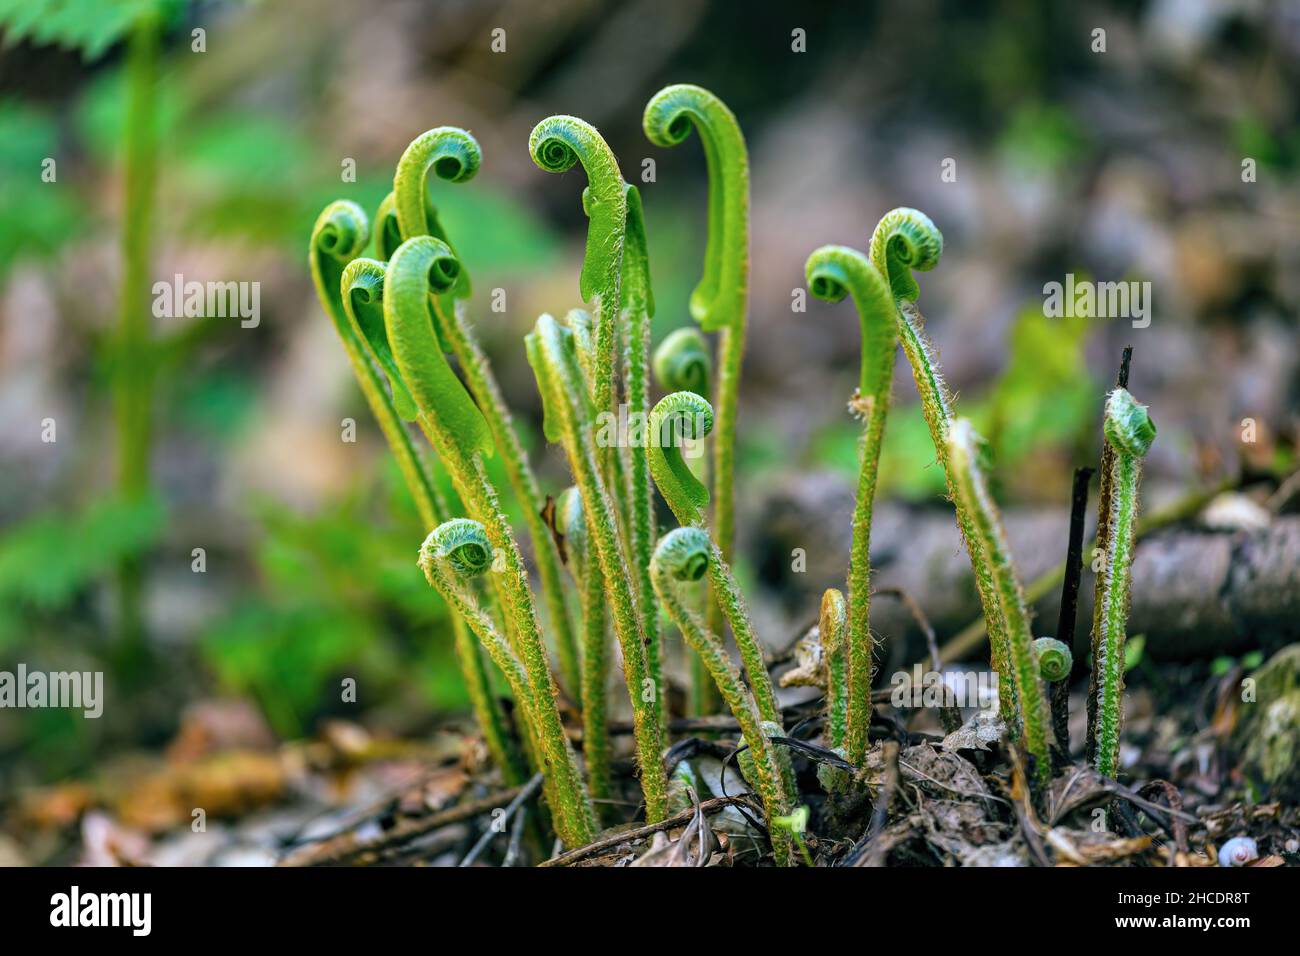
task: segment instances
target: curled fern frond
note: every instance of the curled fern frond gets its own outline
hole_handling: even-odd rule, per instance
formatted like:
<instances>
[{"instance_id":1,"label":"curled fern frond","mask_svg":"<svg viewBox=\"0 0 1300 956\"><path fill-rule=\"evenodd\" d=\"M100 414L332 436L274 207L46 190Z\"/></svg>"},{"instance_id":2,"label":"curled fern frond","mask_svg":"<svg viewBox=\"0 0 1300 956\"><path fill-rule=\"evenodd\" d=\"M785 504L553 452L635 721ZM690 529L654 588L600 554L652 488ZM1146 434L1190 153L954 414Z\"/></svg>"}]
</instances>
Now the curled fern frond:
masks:
<instances>
[{"instance_id":1,"label":"curled fern frond","mask_svg":"<svg viewBox=\"0 0 1300 956\"><path fill-rule=\"evenodd\" d=\"M912 271L928 271L936 266L943 251L943 235L926 214L913 208L899 207L885 214L874 229L870 245L870 257L872 262L889 281L895 298L912 301L919 295L919 289Z\"/></svg>"},{"instance_id":2,"label":"curled fern frond","mask_svg":"<svg viewBox=\"0 0 1300 956\"><path fill-rule=\"evenodd\" d=\"M712 545L707 532L697 527L681 527L667 533L660 539L652 559L675 580L688 582L701 580L707 573L712 554Z\"/></svg>"},{"instance_id":3,"label":"curled fern frond","mask_svg":"<svg viewBox=\"0 0 1300 956\"><path fill-rule=\"evenodd\" d=\"M1144 457L1150 449L1156 435L1156 427L1150 418L1146 406L1140 405L1125 388L1117 388L1109 394L1105 410L1104 433L1107 440L1119 452L1138 458Z\"/></svg>"},{"instance_id":4,"label":"curled fern frond","mask_svg":"<svg viewBox=\"0 0 1300 956\"><path fill-rule=\"evenodd\" d=\"M809 291L817 298L834 302L851 296L859 316L862 340L860 384L851 406L863 420L859 476L856 494L848 582L847 665L847 729L844 744L850 762L859 763L865 758L871 714L872 642L870 631L870 536L881 449L890 401L897 336L897 309L887 281L880 269L861 252L842 246L824 246L811 253L805 268Z\"/></svg>"},{"instance_id":5,"label":"curled fern frond","mask_svg":"<svg viewBox=\"0 0 1300 956\"><path fill-rule=\"evenodd\" d=\"M529 151L536 164L548 172L564 172L580 162L588 176L588 185L582 196L584 210L589 218L588 235L580 278L580 293L584 301L597 304L597 355L593 392L597 411L608 411L611 405L613 372L615 364L616 322L621 303L620 285L622 272L627 211L626 188L613 153L591 124L575 117L558 115L540 121L530 134Z\"/></svg>"},{"instance_id":6,"label":"curled fern frond","mask_svg":"<svg viewBox=\"0 0 1300 956\"><path fill-rule=\"evenodd\" d=\"M388 380L394 408L401 418L407 421L415 421L418 411L403 381L389 346L383 312L383 293L386 271L384 263L369 258L359 258L352 261L344 270L341 281L342 302L348 318L361 346L375 366L380 369Z\"/></svg>"},{"instance_id":7,"label":"curled fern frond","mask_svg":"<svg viewBox=\"0 0 1300 956\"><path fill-rule=\"evenodd\" d=\"M493 561L493 550L484 527L480 522L465 518L455 518L441 524L427 537L421 552L421 561L438 560L446 561L449 567L459 575L468 578L480 575L491 569Z\"/></svg>"},{"instance_id":8,"label":"curled fern frond","mask_svg":"<svg viewBox=\"0 0 1300 956\"><path fill-rule=\"evenodd\" d=\"M585 121L572 116L556 115L537 123L530 136L529 151L536 164L545 171L561 174L580 162L587 174L589 183L582 195L583 208L589 219L589 232L580 280L580 292L584 302L599 297L612 308L618 308L618 280L621 271L627 210L625 185L613 153L594 127Z\"/></svg>"},{"instance_id":9,"label":"curled fern frond","mask_svg":"<svg viewBox=\"0 0 1300 956\"><path fill-rule=\"evenodd\" d=\"M460 276L459 262L444 241L428 236L417 236L406 241L395 251L388 266L384 294L384 314L388 337L396 365L420 413L433 418L466 455L479 451L490 455L494 448L491 434L482 413L450 366L436 334L428 296L448 292Z\"/></svg>"},{"instance_id":10,"label":"curled fern frond","mask_svg":"<svg viewBox=\"0 0 1300 956\"><path fill-rule=\"evenodd\" d=\"M698 440L708 435L713 427L713 410L708 401L693 392L681 391L666 396L657 403L651 412L647 426L646 453L650 471L660 492L680 523L684 525L699 525L703 519L703 509L709 502L709 490L695 478L682 456L681 441Z\"/></svg>"},{"instance_id":11,"label":"curled fern frond","mask_svg":"<svg viewBox=\"0 0 1300 956\"><path fill-rule=\"evenodd\" d=\"M669 391L687 391L702 395L709 394L712 365L712 360L707 343L698 330L688 327L675 330L666 336L655 351L653 361L654 374L661 387Z\"/></svg>"},{"instance_id":12,"label":"curled fern frond","mask_svg":"<svg viewBox=\"0 0 1300 956\"><path fill-rule=\"evenodd\" d=\"M690 312L703 329L710 331L743 325L748 287L748 238L749 172L746 146L738 122L728 107L711 91L689 84L675 84L662 89L647 104L643 118L643 130L652 143L664 147L676 146L685 140L693 127L698 130L704 149L709 176L708 219L704 274L690 297Z\"/></svg>"},{"instance_id":13,"label":"curled fern frond","mask_svg":"<svg viewBox=\"0 0 1300 956\"><path fill-rule=\"evenodd\" d=\"M1033 642L1041 676L1044 681L1056 682L1067 679L1073 666L1072 652L1069 647L1061 641L1050 637L1041 637Z\"/></svg>"},{"instance_id":14,"label":"curled fern frond","mask_svg":"<svg viewBox=\"0 0 1300 956\"><path fill-rule=\"evenodd\" d=\"M755 785L761 796L768 821L787 812L792 803L786 771L764 726L765 720L760 707L720 639L684 601L679 593L678 584L701 579L717 559L717 552L707 533L702 528L684 527L671 531L660 539L651 559L651 575L658 598L687 642L703 661L728 707L739 724L743 738L752 750ZM773 849L778 865L792 865L791 848L787 835L775 829L772 833ZM778 721L774 730L781 733Z\"/></svg>"},{"instance_id":15,"label":"curled fern frond","mask_svg":"<svg viewBox=\"0 0 1300 956\"><path fill-rule=\"evenodd\" d=\"M467 131L454 127L437 127L422 134L409 144L398 163L394 179L394 209L403 241L418 236L432 236L445 242L449 249L455 249L437 217L436 208L428 197L427 184L430 173L443 181L451 183L466 183L476 175L483 155L477 141ZM451 287L441 291L462 298L469 297L471 290L468 273L462 270Z\"/></svg>"}]
</instances>

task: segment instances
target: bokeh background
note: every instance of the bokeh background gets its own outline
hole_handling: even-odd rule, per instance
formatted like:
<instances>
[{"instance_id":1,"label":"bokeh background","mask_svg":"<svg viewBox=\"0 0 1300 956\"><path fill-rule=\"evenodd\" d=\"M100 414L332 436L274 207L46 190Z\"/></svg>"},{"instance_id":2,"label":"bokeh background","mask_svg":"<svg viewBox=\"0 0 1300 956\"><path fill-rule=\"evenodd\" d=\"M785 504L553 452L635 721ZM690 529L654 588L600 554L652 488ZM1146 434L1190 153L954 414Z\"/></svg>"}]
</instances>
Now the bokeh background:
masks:
<instances>
[{"instance_id":1,"label":"bokeh background","mask_svg":"<svg viewBox=\"0 0 1300 956\"><path fill-rule=\"evenodd\" d=\"M1 2L0 53L0 669L105 670L107 703L99 721L61 710L0 712L0 790L67 777L121 752L162 748L202 700L244 700L278 738L307 736L335 716L396 736L417 735L465 708L440 605L415 568L416 518L305 269L307 241L317 211L336 197L376 208L407 142L433 125L465 126L482 142L485 163L472 184L437 188L436 200L477 285L474 317L549 492L568 484L562 455L541 445L539 403L521 341L539 313L576 307L583 236L580 172L557 178L535 168L525 147L532 125L553 112L580 115L600 128L632 181L653 158L655 181L643 182L656 303L655 340L689 321L685 303L701 269L706 178L697 140L671 151L651 147L639 127L645 101L667 82L694 81L719 93L743 123L753 164L752 304L740 423L740 567L768 643L785 646L844 570L858 427L845 410L860 360L857 319L848 305L791 310L808 252L829 241L864 247L879 215L900 204L925 209L946 235L942 263L922 280L921 306L962 409L989 439L999 496L1010 514L1048 514L1063 528L1072 467L1096 459L1101 401L1124 345L1135 345L1133 391L1151 405L1161 433L1148 461L1144 494L1153 506L1241 476L1281 476L1294 469L1298 419L1300 7L1261 0L1153 0L1139 3L921 0L853 6L640 0L162 2ZM906 365L899 365L883 463L883 520L903 542L881 561L906 566L908 523L951 514ZM1066 277L1152 282L1152 324L1044 317L1042 285ZM175 276L260 283L261 320L152 318L149 287ZM1063 537L1013 539L1020 562L1040 570L1063 558ZM941 593L928 607L943 640L972 617ZM359 704L340 702L339 680L358 678ZM506 289L506 312L490 312L485 289ZM808 572L790 573L790 548L808 550ZM343 419L356 419L357 442L340 440ZM794 29L806 30L806 53L791 50ZM505 29L506 52L491 50L493 29Z\"/></svg>"}]
</instances>

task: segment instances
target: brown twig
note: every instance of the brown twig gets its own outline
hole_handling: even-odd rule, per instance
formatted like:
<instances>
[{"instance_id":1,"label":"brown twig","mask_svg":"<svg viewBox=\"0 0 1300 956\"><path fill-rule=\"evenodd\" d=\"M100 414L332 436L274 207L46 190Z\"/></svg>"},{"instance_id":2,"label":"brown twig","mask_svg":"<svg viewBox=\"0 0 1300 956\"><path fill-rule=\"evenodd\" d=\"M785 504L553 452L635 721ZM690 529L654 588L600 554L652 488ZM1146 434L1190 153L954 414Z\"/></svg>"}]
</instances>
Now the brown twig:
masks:
<instances>
[{"instance_id":1,"label":"brown twig","mask_svg":"<svg viewBox=\"0 0 1300 956\"><path fill-rule=\"evenodd\" d=\"M1076 648L1075 637L1078 599L1082 570L1082 544L1088 497L1088 487L1094 468L1087 466L1076 468L1073 478L1069 535L1060 609L1056 638L1070 648L1073 659L1073 673L1052 684L1050 699L1054 732L1062 754L1067 760L1069 753L1069 688L1073 674L1082 669L1084 655L1081 648Z\"/></svg>"},{"instance_id":2,"label":"brown twig","mask_svg":"<svg viewBox=\"0 0 1300 956\"><path fill-rule=\"evenodd\" d=\"M745 795L711 798L656 823L618 832L598 839L589 844L560 854L540 863L539 867L557 867L568 866L586 857L631 841L640 839L674 827L689 824L697 813L707 813L733 805L750 805Z\"/></svg>"},{"instance_id":3,"label":"brown twig","mask_svg":"<svg viewBox=\"0 0 1300 956\"><path fill-rule=\"evenodd\" d=\"M500 825L503 829L515 812L520 810L525 802L540 788L544 778L544 774L538 771L523 788L510 802L504 810ZM459 865L461 867L471 866L500 830L490 826L484 832Z\"/></svg>"},{"instance_id":4,"label":"brown twig","mask_svg":"<svg viewBox=\"0 0 1300 956\"><path fill-rule=\"evenodd\" d=\"M353 831L303 848L280 861L279 866L292 867L334 865L350 862L363 855L377 854L400 846L441 827L465 821L507 804L521 793L524 788L520 786L501 791L486 797L466 802L427 816L401 822L373 841L358 842Z\"/></svg>"}]
</instances>

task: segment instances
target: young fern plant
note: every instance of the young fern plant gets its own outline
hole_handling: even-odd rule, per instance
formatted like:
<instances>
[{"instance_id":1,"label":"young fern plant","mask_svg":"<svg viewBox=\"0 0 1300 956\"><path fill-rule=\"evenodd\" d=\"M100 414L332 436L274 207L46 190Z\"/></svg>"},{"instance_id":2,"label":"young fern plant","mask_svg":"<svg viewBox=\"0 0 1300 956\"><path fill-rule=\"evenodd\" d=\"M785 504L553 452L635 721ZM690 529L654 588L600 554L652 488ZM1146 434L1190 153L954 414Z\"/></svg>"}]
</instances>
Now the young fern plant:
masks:
<instances>
[{"instance_id":1,"label":"young fern plant","mask_svg":"<svg viewBox=\"0 0 1300 956\"><path fill-rule=\"evenodd\" d=\"M1126 388L1119 387L1110 393L1105 408L1104 436L1112 453L1106 459L1109 472L1102 483L1110 499L1103 505L1108 513L1108 527L1096 589L1097 597L1092 638L1096 687L1094 713L1095 729L1090 736L1095 740L1093 762L1098 772L1113 779L1118 771L1119 741L1123 717L1124 651L1130 596L1131 572L1137 515L1141 462L1155 439L1156 429L1145 406L1139 405Z\"/></svg>"},{"instance_id":2,"label":"young fern plant","mask_svg":"<svg viewBox=\"0 0 1300 956\"><path fill-rule=\"evenodd\" d=\"M637 604L635 583L621 543L611 488L602 470L593 426L595 406L579 360L577 335L548 315L542 315L526 340L527 354L543 397L546 438L564 447L583 505L588 538L598 561L623 658L625 681L632 704L638 763L648 819L656 823L667 815L667 780L662 758L664 722L660 714L660 693L651 678L641 616Z\"/></svg>"},{"instance_id":3,"label":"young fern plant","mask_svg":"<svg viewBox=\"0 0 1300 956\"><path fill-rule=\"evenodd\" d=\"M595 818L586 789L577 769L555 705L557 690L549 666L527 574L517 542L500 507L498 493L486 473L483 456L493 451L491 431L478 407L453 372L434 331L435 321L429 296L445 294L455 288L460 274L459 263L444 242L431 236L417 236L403 242L389 261L384 294L385 329L398 371L417 408L417 421L443 462L470 517L480 523L493 551L500 555L500 570L497 575L508 630L513 629L527 678L530 701L558 830L567 844L590 839Z\"/></svg>"},{"instance_id":4,"label":"young fern plant","mask_svg":"<svg viewBox=\"0 0 1300 956\"><path fill-rule=\"evenodd\" d=\"M368 222L363 211L352 202L335 201L320 214L312 233L309 249L309 265L319 299L340 338L360 388L386 440L413 499L422 525L428 529L447 519L448 510L400 419L413 416L414 406L399 379L390 378L395 387L391 397L371 361L367 361L367 339L358 333L360 316L382 325L382 295L384 271L381 263L356 258L368 242ZM523 783L523 768L506 735L504 714L495 698L483 656L460 614L451 612L454 651L477 722L491 756L511 783Z\"/></svg>"},{"instance_id":5,"label":"young fern plant","mask_svg":"<svg viewBox=\"0 0 1300 956\"><path fill-rule=\"evenodd\" d=\"M693 84L676 84L663 88L648 101L643 118L644 133L652 143L665 148L684 143L693 127L698 133L704 150L708 177L707 235L703 275L690 297L690 313L704 331L719 332L716 392L717 433L713 445L714 534L726 561L731 561L735 526L734 483L736 430L739 384L745 344L749 273L749 172L747 150L743 134L733 113L714 93ZM720 609L715 600L708 607L708 622L715 630L721 627Z\"/></svg>"},{"instance_id":6,"label":"young fern plant","mask_svg":"<svg viewBox=\"0 0 1300 956\"><path fill-rule=\"evenodd\" d=\"M1013 734L1018 733L1021 722L1017 711L1016 684L1012 677L1011 650L991 560L981 551L985 541L976 531L973 515L959 502L955 487L956 480L949 453L949 436L955 416L953 400L938 364L936 353L924 332L924 321L914 302L920 292L912 271L926 271L936 266L943 249L942 234L924 212L904 207L892 210L879 221L870 241L870 259L879 271L888 278L895 303L898 338L911 367L927 425L940 462L944 468L949 495L956 505L957 521L966 546L985 617L994 669L999 673L1000 713Z\"/></svg>"},{"instance_id":7,"label":"young fern plant","mask_svg":"<svg viewBox=\"0 0 1300 956\"><path fill-rule=\"evenodd\" d=\"M690 540L709 542L709 559L705 566L712 591L726 623L730 627L744 666L751 692L763 722L781 730L782 719L764 656L745 607L742 593L721 550L704 527L704 510L709 500L708 489L693 475L682 455L683 442L703 440L713 429L713 411L706 399L692 392L676 392L661 399L652 410L647 428L646 455L651 473L661 494L682 527L698 529L701 535ZM793 774L786 753L779 758L785 792L793 800L795 793ZM684 622L673 614L674 621L681 630ZM718 684L718 689L726 699L726 690ZM705 629L712 634L720 633L709 626ZM717 674L709 667L716 685ZM693 642L691 647L704 657Z\"/></svg>"},{"instance_id":8,"label":"young fern plant","mask_svg":"<svg viewBox=\"0 0 1300 956\"><path fill-rule=\"evenodd\" d=\"M581 683L579 652L566 598L559 553L543 517L545 500L512 421L512 417L490 365L470 325L466 309L471 289L468 273L463 267L447 292L432 299L440 341L455 355L469 390L481 412L502 459L507 479L521 508L536 563L541 590L565 685L577 697ZM481 164L481 149L469 132L455 127L439 127L423 133L410 144L399 161L394 181L392 207L401 239L428 234L452 245L427 194L426 183L431 174L451 183L465 183L474 178ZM391 219L386 219L387 235L391 236Z\"/></svg>"},{"instance_id":9,"label":"young fern plant","mask_svg":"<svg viewBox=\"0 0 1300 956\"><path fill-rule=\"evenodd\" d=\"M755 696L746 686L722 641L682 599L678 591L678 583L700 580L719 559L720 553L705 531L697 527L680 527L660 538L651 562L652 578L660 600L692 649L705 661L722 696L739 725L745 742L752 753L757 788L762 799L776 863L782 866L794 865L789 832L775 825L774 818L786 815L793 803L788 793L783 762L764 727L766 722Z\"/></svg>"},{"instance_id":10,"label":"young fern plant","mask_svg":"<svg viewBox=\"0 0 1300 956\"><path fill-rule=\"evenodd\" d=\"M432 531L421 547L418 563L430 583L469 624L506 678L526 716L526 723L535 728L545 728L547 734L561 723L554 698L536 694L527 670L466 585L466 580L489 571L493 562L493 549L483 524L461 517L445 522ZM565 843L574 847L590 842L595 832L595 817L585 791L574 794L556 786L555 791L562 803L553 808L557 832ZM550 762L550 773L563 771L565 777L580 782L575 757L560 727L561 739L564 750L562 766ZM555 742L543 740L543 747Z\"/></svg>"},{"instance_id":11,"label":"young fern plant","mask_svg":"<svg viewBox=\"0 0 1300 956\"><path fill-rule=\"evenodd\" d=\"M894 301L886 275L861 252L841 246L825 246L813 252L806 264L807 285L815 297L834 302L851 295L859 316L862 338L861 374L858 389L849 406L864 421L859 450L860 468L855 501L848 581L847 656L848 660L846 760L859 766L865 758L871 713L872 654L873 647L869 624L870 600L870 534L880 454L891 391L897 338Z\"/></svg>"}]
</instances>

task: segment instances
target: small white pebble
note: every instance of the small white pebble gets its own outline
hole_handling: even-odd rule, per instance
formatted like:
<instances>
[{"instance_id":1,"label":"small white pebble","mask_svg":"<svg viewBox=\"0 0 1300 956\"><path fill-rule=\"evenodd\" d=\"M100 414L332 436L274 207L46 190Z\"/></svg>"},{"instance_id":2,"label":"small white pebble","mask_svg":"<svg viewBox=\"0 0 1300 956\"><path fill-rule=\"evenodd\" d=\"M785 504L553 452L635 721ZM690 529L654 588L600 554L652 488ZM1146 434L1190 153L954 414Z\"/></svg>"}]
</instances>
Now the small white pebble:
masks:
<instances>
[{"instance_id":1,"label":"small white pebble","mask_svg":"<svg viewBox=\"0 0 1300 956\"><path fill-rule=\"evenodd\" d=\"M1257 860L1259 856L1256 841L1249 837L1234 837L1223 844L1219 851L1219 864L1223 867L1243 866L1248 863Z\"/></svg>"}]
</instances>

